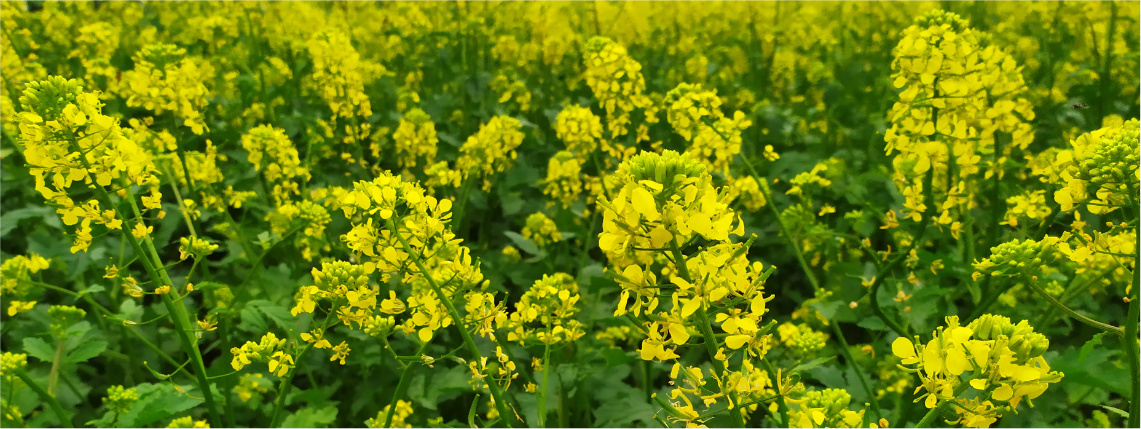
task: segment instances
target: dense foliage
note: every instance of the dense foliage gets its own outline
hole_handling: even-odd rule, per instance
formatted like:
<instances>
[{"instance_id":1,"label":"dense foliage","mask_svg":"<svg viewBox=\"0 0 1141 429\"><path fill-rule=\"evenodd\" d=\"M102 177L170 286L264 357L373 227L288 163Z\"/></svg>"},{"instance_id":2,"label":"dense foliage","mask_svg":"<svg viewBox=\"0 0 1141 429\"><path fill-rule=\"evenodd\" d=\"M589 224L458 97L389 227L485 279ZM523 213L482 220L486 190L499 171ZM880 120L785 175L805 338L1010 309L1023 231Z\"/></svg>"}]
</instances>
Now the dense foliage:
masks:
<instances>
[{"instance_id":1,"label":"dense foliage","mask_svg":"<svg viewBox=\"0 0 1141 429\"><path fill-rule=\"evenodd\" d=\"M299 2L4 2L0 3L1 224L0 405L4 426L188 427L657 426L901 427L906 426L1133 426L1139 418L1138 320L1139 124L1138 2L931 3Z\"/></svg>"}]
</instances>

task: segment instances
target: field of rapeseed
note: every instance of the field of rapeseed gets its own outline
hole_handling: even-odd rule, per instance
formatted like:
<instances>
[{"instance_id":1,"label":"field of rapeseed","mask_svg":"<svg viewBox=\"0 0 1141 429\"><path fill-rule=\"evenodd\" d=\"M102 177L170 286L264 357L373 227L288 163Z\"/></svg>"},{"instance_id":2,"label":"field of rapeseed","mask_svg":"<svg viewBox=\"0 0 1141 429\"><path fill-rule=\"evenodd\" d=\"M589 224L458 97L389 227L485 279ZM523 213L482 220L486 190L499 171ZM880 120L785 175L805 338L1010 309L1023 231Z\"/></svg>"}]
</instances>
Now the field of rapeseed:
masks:
<instances>
[{"instance_id":1,"label":"field of rapeseed","mask_svg":"<svg viewBox=\"0 0 1141 429\"><path fill-rule=\"evenodd\" d=\"M0 313L0 408L4 427L930 427L1139 427L1139 377L1139 5L1135 2L839 2L835 3L459 2L5 2L0 3Z\"/></svg>"}]
</instances>

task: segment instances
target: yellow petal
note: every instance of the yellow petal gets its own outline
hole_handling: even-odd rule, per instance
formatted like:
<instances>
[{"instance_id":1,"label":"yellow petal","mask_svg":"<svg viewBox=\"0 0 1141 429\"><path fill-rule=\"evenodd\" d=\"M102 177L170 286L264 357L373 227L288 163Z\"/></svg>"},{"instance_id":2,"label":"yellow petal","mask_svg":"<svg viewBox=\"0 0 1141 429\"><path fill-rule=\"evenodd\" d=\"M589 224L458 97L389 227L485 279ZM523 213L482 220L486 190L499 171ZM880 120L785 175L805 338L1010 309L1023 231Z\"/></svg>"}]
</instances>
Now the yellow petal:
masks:
<instances>
[{"instance_id":1,"label":"yellow petal","mask_svg":"<svg viewBox=\"0 0 1141 429\"><path fill-rule=\"evenodd\" d=\"M1004 401L1010 400L1013 395L1013 389L1008 385L1002 385L994 390L992 397L997 400Z\"/></svg>"},{"instance_id":2,"label":"yellow petal","mask_svg":"<svg viewBox=\"0 0 1141 429\"><path fill-rule=\"evenodd\" d=\"M904 337L900 337L892 342L892 351L895 356L905 359L911 359L916 357L915 348L912 341Z\"/></svg>"}]
</instances>

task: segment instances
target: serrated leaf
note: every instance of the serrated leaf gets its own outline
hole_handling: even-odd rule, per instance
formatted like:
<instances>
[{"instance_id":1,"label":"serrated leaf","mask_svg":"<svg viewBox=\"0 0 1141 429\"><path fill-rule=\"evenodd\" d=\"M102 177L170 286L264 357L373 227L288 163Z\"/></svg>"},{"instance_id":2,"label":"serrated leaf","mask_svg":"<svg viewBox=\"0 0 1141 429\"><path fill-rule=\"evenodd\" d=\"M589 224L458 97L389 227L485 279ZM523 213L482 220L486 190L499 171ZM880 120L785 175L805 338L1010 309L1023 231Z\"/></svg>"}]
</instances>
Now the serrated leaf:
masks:
<instances>
[{"instance_id":1,"label":"serrated leaf","mask_svg":"<svg viewBox=\"0 0 1141 429\"><path fill-rule=\"evenodd\" d=\"M281 423L281 427L289 428L326 427L334 422L338 411L335 407L330 406L318 409L304 408L289 416Z\"/></svg>"},{"instance_id":2,"label":"serrated leaf","mask_svg":"<svg viewBox=\"0 0 1141 429\"><path fill-rule=\"evenodd\" d=\"M289 309L285 307L266 300L254 300L247 303L247 308L255 308L259 312L263 314L271 320L276 325L284 331L288 331L292 326L295 319Z\"/></svg>"},{"instance_id":3,"label":"serrated leaf","mask_svg":"<svg viewBox=\"0 0 1141 429\"><path fill-rule=\"evenodd\" d=\"M54 359L54 349L52 346L42 339L37 337L30 337L23 340L24 352L29 355L37 358L45 362L52 362Z\"/></svg>"},{"instance_id":4,"label":"serrated leaf","mask_svg":"<svg viewBox=\"0 0 1141 429\"><path fill-rule=\"evenodd\" d=\"M240 313L241 320L238 326L242 329L249 332L266 332L267 328L265 319L260 311L254 307L248 305L242 309Z\"/></svg>"},{"instance_id":5,"label":"serrated leaf","mask_svg":"<svg viewBox=\"0 0 1141 429\"><path fill-rule=\"evenodd\" d=\"M188 393L182 392L169 384L153 384L145 383L136 386L139 398L128 412L120 416L118 426L123 427L144 427L169 418L201 404L204 400L192 396Z\"/></svg>"},{"instance_id":6,"label":"serrated leaf","mask_svg":"<svg viewBox=\"0 0 1141 429\"><path fill-rule=\"evenodd\" d=\"M108 342L101 340L89 340L81 343L66 356L62 361L66 363L77 363L84 362L102 353L107 348Z\"/></svg>"}]
</instances>

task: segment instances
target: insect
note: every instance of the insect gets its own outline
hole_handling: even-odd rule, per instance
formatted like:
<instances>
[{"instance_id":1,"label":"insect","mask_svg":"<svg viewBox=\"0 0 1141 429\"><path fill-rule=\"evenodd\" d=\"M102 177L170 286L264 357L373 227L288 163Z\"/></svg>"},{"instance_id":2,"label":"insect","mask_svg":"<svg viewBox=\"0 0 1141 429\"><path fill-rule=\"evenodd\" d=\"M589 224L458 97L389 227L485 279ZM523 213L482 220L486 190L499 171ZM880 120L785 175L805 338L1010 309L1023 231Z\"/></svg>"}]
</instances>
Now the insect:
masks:
<instances>
[{"instance_id":1,"label":"insect","mask_svg":"<svg viewBox=\"0 0 1141 429\"><path fill-rule=\"evenodd\" d=\"M1087 104L1083 103L1076 103L1072 105L1073 110L1074 109L1085 109L1089 107Z\"/></svg>"}]
</instances>

